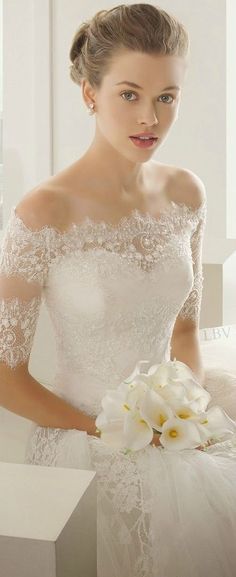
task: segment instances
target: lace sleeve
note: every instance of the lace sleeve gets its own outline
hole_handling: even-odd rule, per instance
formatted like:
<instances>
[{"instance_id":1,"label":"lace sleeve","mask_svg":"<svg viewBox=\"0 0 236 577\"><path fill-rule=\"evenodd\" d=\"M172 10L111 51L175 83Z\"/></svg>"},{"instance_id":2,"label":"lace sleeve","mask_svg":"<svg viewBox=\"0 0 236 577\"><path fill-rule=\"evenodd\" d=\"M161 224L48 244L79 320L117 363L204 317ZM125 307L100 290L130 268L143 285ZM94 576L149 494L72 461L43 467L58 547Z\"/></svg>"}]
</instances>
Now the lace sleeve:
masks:
<instances>
[{"instance_id":1,"label":"lace sleeve","mask_svg":"<svg viewBox=\"0 0 236 577\"><path fill-rule=\"evenodd\" d=\"M0 361L13 368L20 364L28 363L39 313L42 296L42 291L48 268L48 249L43 230L35 231L28 229L18 217L13 209L1 242L0 259Z\"/></svg>"},{"instance_id":2,"label":"lace sleeve","mask_svg":"<svg viewBox=\"0 0 236 577\"><path fill-rule=\"evenodd\" d=\"M196 225L192 234L191 241L192 262L193 270L193 276L194 276L192 288L179 313L178 317L182 319L189 319L194 321L197 327L199 326L199 322L202 296L203 280L204 280L202 268L202 247L206 222L207 208L207 202L205 200L196 212Z\"/></svg>"}]
</instances>

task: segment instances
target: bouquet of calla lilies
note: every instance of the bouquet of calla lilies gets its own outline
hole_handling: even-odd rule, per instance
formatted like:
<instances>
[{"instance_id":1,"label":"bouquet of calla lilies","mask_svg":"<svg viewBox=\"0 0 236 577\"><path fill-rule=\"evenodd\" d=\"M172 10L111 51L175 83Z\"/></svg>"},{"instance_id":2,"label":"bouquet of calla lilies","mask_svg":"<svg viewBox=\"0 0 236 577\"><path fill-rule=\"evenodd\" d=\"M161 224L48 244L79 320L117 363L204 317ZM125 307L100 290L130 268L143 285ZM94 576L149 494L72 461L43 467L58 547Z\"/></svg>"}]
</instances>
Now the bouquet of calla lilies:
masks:
<instances>
[{"instance_id":1,"label":"bouquet of calla lilies","mask_svg":"<svg viewBox=\"0 0 236 577\"><path fill-rule=\"evenodd\" d=\"M140 361L136 366L132 374L114 390L108 389L102 401L102 410L96 419L96 425L102 441L117 449L123 449L125 453L141 450L151 443L154 433L158 433L162 448L172 451L195 448L208 441L219 442L227 439L236 432L236 421L232 420L220 406L214 406L207 410L211 396L197 380L191 369L183 363L175 359L164 363L152 365L147 372L141 372L141 365L149 361Z\"/></svg>"}]
</instances>

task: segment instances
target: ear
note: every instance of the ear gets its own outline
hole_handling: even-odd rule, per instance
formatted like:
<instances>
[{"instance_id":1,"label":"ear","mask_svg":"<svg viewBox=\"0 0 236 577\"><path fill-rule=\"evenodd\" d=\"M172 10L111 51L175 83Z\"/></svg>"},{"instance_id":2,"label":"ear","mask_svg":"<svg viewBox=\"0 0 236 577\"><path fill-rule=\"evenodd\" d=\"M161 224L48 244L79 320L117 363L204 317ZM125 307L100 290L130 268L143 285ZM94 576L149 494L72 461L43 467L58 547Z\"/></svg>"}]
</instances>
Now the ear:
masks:
<instances>
[{"instance_id":1,"label":"ear","mask_svg":"<svg viewBox=\"0 0 236 577\"><path fill-rule=\"evenodd\" d=\"M83 79L81 84L82 96L84 101L86 105L90 102L94 100L95 100L95 91L92 87L87 79Z\"/></svg>"}]
</instances>

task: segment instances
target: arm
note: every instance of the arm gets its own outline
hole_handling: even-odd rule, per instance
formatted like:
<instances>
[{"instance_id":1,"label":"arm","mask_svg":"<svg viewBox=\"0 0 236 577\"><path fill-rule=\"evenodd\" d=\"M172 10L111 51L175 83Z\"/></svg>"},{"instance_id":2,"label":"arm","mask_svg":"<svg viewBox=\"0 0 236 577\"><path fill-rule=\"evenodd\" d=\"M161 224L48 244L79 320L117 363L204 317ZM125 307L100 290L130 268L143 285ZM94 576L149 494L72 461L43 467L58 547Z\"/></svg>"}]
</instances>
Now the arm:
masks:
<instances>
[{"instance_id":1,"label":"arm","mask_svg":"<svg viewBox=\"0 0 236 577\"><path fill-rule=\"evenodd\" d=\"M42 426L69 429L76 428L94 435L96 431L95 420L48 390L30 375L28 368L30 354L40 309L44 283L46 279L50 260L54 249L50 236L50 242L46 242L47 230L40 230L34 231L25 226L23 220L17 219L14 212L8 222L1 246L0 259L0 405L13 412L31 420ZM28 220L33 209L27 209ZM34 219L38 218L34 210Z\"/></svg>"},{"instance_id":2,"label":"arm","mask_svg":"<svg viewBox=\"0 0 236 577\"><path fill-rule=\"evenodd\" d=\"M190 367L196 376L198 381L203 385L204 383L204 370L201 357L199 337L197 332L193 330L188 331L183 331L179 333L175 333L172 337L171 344L171 361L175 358Z\"/></svg>"},{"instance_id":3,"label":"arm","mask_svg":"<svg viewBox=\"0 0 236 577\"><path fill-rule=\"evenodd\" d=\"M206 197L203 183L197 178L191 176L188 180L189 195L193 197L197 203L197 212L198 220L194 231L191 238L191 246L193 270L193 285L190 292L181 309L176 320L172 335L171 344L171 360L176 359L183 362L190 367L197 377L202 386L204 382L204 370L200 352L199 323L202 295L203 280L202 267L202 246L206 221Z\"/></svg>"},{"instance_id":4,"label":"arm","mask_svg":"<svg viewBox=\"0 0 236 577\"><path fill-rule=\"evenodd\" d=\"M47 389L31 376L25 363L17 367L14 371L1 362L0 365L0 405L10 411L22 416L35 422L42 427L47 427L67 429L77 429L87 431L88 434L95 435L96 432L95 419L83 413Z\"/></svg>"}]
</instances>

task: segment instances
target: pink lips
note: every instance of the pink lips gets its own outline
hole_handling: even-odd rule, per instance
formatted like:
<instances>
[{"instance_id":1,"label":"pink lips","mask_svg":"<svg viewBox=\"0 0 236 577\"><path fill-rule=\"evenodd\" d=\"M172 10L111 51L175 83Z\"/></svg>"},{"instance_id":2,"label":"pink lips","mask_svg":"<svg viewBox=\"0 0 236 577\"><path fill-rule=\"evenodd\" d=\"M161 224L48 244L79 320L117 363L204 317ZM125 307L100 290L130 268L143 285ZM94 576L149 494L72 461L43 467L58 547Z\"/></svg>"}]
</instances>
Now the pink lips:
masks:
<instances>
[{"instance_id":1,"label":"pink lips","mask_svg":"<svg viewBox=\"0 0 236 577\"><path fill-rule=\"evenodd\" d=\"M153 133L144 132L142 133L136 134L131 136L131 137L135 137L136 138L144 136L157 139L159 137Z\"/></svg>"},{"instance_id":2,"label":"pink lips","mask_svg":"<svg viewBox=\"0 0 236 577\"><path fill-rule=\"evenodd\" d=\"M154 146L155 143L156 145L157 139L158 141L157 137L148 139L145 139L141 140L140 138L136 137L130 137L130 139L136 147L143 148L149 148Z\"/></svg>"}]
</instances>

